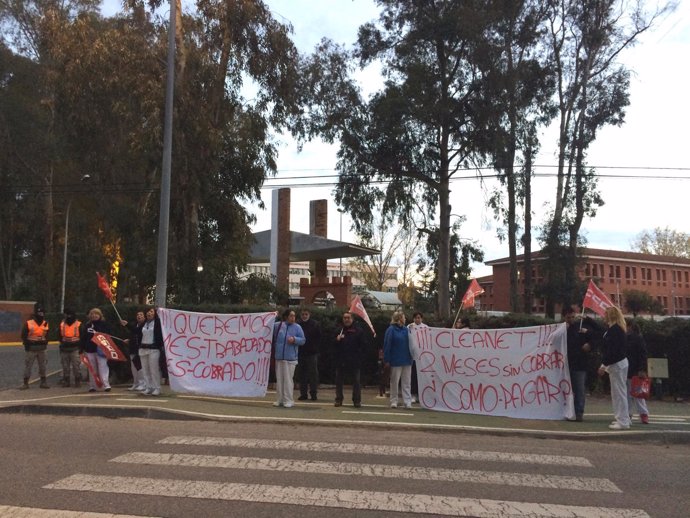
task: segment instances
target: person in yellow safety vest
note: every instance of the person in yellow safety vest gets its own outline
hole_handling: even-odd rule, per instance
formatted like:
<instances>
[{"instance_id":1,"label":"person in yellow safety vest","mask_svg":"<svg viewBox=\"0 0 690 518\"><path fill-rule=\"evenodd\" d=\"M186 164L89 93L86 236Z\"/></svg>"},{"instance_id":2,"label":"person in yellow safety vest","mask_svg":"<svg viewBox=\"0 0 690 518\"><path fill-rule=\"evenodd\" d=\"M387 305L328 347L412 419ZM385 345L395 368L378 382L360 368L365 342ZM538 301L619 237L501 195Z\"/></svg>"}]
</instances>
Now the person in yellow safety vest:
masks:
<instances>
[{"instance_id":1,"label":"person in yellow safety vest","mask_svg":"<svg viewBox=\"0 0 690 518\"><path fill-rule=\"evenodd\" d=\"M64 320L60 323L59 330L59 343L60 356L63 372L63 377L60 384L64 387L70 387L70 366L74 377L74 387L81 387L80 360L80 329L81 323L76 317L75 312L71 309L65 309L64 314Z\"/></svg>"},{"instance_id":2,"label":"person in yellow safety vest","mask_svg":"<svg viewBox=\"0 0 690 518\"><path fill-rule=\"evenodd\" d=\"M41 381L40 387L45 389L49 388L46 377L47 358L46 351L48 342L47 337L49 327L45 318L45 312L42 304L36 302L32 317L22 326L21 336L25 351L25 363L23 385L19 388L24 389L29 389L29 381L34 361L38 360L38 368Z\"/></svg>"}]
</instances>

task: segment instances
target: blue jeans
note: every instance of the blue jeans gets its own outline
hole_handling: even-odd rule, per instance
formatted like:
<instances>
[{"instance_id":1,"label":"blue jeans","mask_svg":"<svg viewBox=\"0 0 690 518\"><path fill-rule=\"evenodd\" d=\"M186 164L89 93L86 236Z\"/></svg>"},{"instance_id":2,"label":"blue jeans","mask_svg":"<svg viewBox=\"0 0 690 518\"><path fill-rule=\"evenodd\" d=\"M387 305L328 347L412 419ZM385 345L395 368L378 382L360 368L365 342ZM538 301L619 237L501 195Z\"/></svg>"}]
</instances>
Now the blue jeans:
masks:
<instances>
[{"instance_id":1,"label":"blue jeans","mask_svg":"<svg viewBox=\"0 0 690 518\"><path fill-rule=\"evenodd\" d=\"M580 416L584 414L585 404L586 384L587 372L578 370L570 370L570 375L572 388L574 399L574 407L576 416Z\"/></svg>"}]
</instances>

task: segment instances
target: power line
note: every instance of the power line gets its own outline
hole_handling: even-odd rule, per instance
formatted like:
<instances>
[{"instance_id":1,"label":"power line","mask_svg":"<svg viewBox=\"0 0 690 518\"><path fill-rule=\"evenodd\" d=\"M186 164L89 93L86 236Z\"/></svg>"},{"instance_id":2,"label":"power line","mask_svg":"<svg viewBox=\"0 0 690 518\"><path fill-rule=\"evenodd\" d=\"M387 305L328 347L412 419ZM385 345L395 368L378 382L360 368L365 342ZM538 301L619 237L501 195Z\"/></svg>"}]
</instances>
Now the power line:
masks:
<instances>
[{"instance_id":1,"label":"power line","mask_svg":"<svg viewBox=\"0 0 690 518\"><path fill-rule=\"evenodd\" d=\"M46 189L44 185L36 185L10 186L0 189L0 195L44 195L51 194L55 195L68 194L133 194L156 193L160 189L151 187L147 188L142 187L145 183L122 182L103 185L88 189L75 189L79 184L61 184L53 189ZM289 187L298 188L333 187L338 186L340 175L336 173L325 175L300 175L267 177L261 189ZM690 175L612 174L596 174L594 178L632 180L690 180ZM596 169L646 171L690 171L690 168L680 167L622 166L590 166ZM470 180L499 178L503 175L495 174L476 174L469 176L456 176L449 178L451 183ZM534 173L534 178L558 178L558 173ZM374 179L368 181L369 184L380 185L390 183L391 179ZM482 168L465 168L461 170L475 171L490 170L494 168L484 167ZM541 165L534 168L553 168L558 167L551 165ZM293 169L297 171L325 170L326 169ZM328 180L329 178L336 181L313 182L315 180ZM291 183L274 183L274 182L289 182ZM305 182L296 182L303 179Z\"/></svg>"}]
</instances>

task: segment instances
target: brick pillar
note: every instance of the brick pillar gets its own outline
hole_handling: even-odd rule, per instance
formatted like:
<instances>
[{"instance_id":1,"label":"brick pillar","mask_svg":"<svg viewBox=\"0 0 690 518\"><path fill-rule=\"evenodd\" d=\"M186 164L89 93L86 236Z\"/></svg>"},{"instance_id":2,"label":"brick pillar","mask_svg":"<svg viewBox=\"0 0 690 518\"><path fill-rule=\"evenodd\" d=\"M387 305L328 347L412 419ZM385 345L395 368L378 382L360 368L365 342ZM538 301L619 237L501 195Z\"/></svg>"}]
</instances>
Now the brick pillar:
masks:
<instances>
[{"instance_id":1,"label":"brick pillar","mask_svg":"<svg viewBox=\"0 0 690 518\"><path fill-rule=\"evenodd\" d=\"M327 208L327 200L312 200L310 203L310 209L309 214L310 220L309 233L312 235L327 238L328 213ZM327 278L327 260L323 259L321 260L311 261L309 266L310 270L315 278Z\"/></svg>"},{"instance_id":2,"label":"brick pillar","mask_svg":"<svg viewBox=\"0 0 690 518\"><path fill-rule=\"evenodd\" d=\"M290 188L281 188L273 191L272 198L271 251L271 272L276 278L276 287L287 292L289 291L289 259L291 251L290 226Z\"/></svg>"}]
</instances>

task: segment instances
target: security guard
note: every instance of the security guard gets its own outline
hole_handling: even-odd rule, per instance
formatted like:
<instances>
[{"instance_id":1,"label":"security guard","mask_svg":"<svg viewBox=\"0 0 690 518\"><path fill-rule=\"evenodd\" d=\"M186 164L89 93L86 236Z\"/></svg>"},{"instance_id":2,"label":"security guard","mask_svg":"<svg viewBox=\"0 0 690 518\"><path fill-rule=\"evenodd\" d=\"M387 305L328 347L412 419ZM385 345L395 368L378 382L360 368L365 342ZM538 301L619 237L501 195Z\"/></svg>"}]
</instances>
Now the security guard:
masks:
<instances>
[{"instance_id":1,"label":"security guard","mask_svg":"<svg viewBox=\"0 0 690 518\"><path fill-rule=\"evenodd\" d=\"M60 345L59 343L60 356L63 372L63 378L60 383L64 387L70 387L70 366L74 377L74 387L81 387L80 362L79 352L80 346L80 330L81 322L77 319L74 311L70 309L65 309L64 314L64 319L60 324L59 332L60 336Z\"/></svg>"},{"instance_id":2,"label":"security guard","mask_svg":"<svg viewBox=\"0 0 690 518\"><path fill-rule=\"evenodd\" d=\"M25 351L25 364L23 384L20 389L29 389L29 380L34 361L38 359L38 368L41 381L40 387L45 389L49 388L46 377L46 372L47 362L46 351L48 342L47 337L49 327L45 318L45 312L42 304L36 303L34 306L34 312L32 317L26 322L22 328L21 336Z\"/></svg>"}]
</instances>

